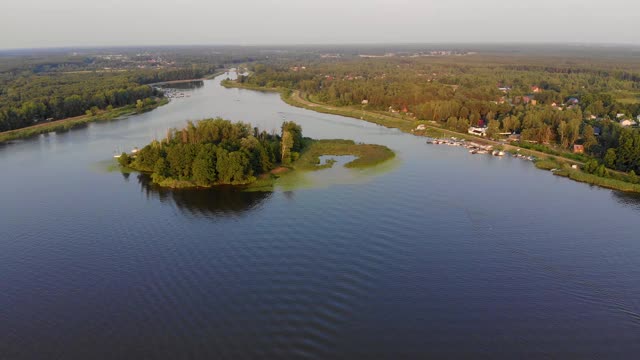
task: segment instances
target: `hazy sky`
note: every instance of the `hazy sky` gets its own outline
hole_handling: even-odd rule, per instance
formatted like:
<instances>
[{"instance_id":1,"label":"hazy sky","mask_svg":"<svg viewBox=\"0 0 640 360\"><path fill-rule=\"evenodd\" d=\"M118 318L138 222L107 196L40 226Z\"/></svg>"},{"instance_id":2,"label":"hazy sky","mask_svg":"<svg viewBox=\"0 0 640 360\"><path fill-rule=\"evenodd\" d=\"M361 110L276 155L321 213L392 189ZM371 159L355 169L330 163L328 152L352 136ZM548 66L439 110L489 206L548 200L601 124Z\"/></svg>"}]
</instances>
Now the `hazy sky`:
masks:
<instances>
[{"instance_id":1,"label":"hazy sky","mask_svg":"<svg viewBox=\"0 0 640 360\"><path fill-rule=\"evenodd\" d=\"M3 0L0 16L0 48L76 46L190 44L277 44L366 43L511 42L640 43L640 1L630 0L357 0L222 0Z\"/></svg>"}]
</instances>

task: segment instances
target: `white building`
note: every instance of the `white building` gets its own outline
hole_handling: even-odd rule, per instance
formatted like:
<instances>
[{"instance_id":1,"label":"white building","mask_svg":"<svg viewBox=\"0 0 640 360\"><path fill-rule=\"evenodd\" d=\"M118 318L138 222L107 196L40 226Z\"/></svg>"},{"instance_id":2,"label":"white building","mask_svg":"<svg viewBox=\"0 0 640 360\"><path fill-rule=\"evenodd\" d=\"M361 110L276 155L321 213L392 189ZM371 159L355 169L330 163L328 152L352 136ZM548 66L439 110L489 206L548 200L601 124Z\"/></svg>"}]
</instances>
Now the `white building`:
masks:
<instances>
[{"instance_id":1,"label":"white building","mask_svg":"<svg viewBox=\"0 0 640 360\"><path fill-rule=\"evenodd\" d=\"M487 128L474 127L470 127L468 130L468 133L474 135L481 136L485 136Z\"/></svg>"}]
</instances>

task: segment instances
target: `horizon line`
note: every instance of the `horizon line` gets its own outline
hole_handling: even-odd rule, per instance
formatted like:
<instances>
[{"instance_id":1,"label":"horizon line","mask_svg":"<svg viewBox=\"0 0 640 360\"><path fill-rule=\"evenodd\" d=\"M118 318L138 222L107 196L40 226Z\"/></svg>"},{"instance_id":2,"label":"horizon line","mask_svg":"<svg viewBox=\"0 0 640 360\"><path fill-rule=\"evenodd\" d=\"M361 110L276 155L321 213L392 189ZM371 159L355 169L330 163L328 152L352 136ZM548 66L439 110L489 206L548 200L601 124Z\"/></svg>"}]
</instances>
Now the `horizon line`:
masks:
<instances>
[{"instance_id":1,"label":"horizon line","mask_svg":"<svg viewBox=\"0 0 640 360\"><path fill-rule=\"evenodd\" d=\"M507 46L511 47L526 46L564 46L599 47L617 47L640 48L640 43L620 42L595 42L573 41L537 41L515 42L503 41L505 42L471 42L459 41L425 42L408 42L356 42L334 43L233 43L203 43L181 44L147 44L125 45L61 45L26 47L0 47L0 52L40 50L78 50L122 48L122 49L141 48L187 48L210 47L264 48L273 47L297 48L310 47L329 47L333 46L337 47L354 46L465 46L469 47L478 46Z\"/></svg>"}]
</instances>

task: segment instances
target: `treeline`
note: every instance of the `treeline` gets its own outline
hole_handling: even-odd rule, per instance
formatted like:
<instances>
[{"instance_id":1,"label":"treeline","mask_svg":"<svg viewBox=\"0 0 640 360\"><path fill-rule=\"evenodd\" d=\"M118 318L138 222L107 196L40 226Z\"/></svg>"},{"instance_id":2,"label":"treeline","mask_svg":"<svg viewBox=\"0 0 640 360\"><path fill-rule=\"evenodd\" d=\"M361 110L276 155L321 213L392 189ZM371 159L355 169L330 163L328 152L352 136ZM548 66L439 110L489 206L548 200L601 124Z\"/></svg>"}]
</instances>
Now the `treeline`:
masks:
<instances>
[{"instance_id":1,"label":"treeline","mask_svg":"<svg viewBox=\"0 0 640 360\"><path fill-rule=\"evenodd\" d=\"M161 141L155 141L141 149L133 159L124 153L119 159L120 164L141 171L150 173L154 183L173 186L178 183L191 184L204 187L221 184L247 184L255 181L256 176L268 172L281 163L288 163L296 159L303 145L301 128L293 122L284 122L281 134L270 134L244 123L233 123L227 120L218 118L202 120L196 123L190 122L183 130L174 129L169 131L166 138Z\"/></svg>"},{"instance_id":2,"label":"treeline","mask_svg":"<svg viewBox=\"0 0 640 360\"><path fill-rule=\"evenodd\" d=\"M148 71L137 71L131 77L136 83L143 84L148 84L160 82L191 79L199 79L214 73L219 68L215 66L202 66L196 67L194 66L189 68L184 68Z\"/></svg>"},{"instance_id":3,"label":"treeline","mask_svg":"<svg viewBox=\"0 0 640 360\"><path fill-rule=\"evenodd\" d=\"M337 106L361 107L368 110L400 113L409 119L436 121L455 131L464 132L471 126L487 127L487 136L496 139L503 138L508 134L519 134L522 141L569 150L576 144L583 145L587 152L609 168L625 171L638 171L638 163L630 160L634 156L640 160L640 143L637 139L638 130L624 129L615 121L621 114L629 118L640 114L640 101L620 101L620 96L639 96L640 88L635 72L609 69L579 68L574 71L566 65L473 63L468 57L464 63L444 63L431 59L390 58L386 59L364 59L340 61L310 61L304 64L296 63L269 65L257 64L252 67L251 76L239 78L240 82L258 86L281 87L301 90L314 100Z\"/></svg>"},{"instance_id":4,"label":"treeline","mask_svg":"<svg viewBox=\"0 0 640 360\"><path fill-rule=\"evenodd\" d=\"M94 111L134 104L139 100L143 100L155 96L162 96L159 92L148 86L134 82L125 74L109 74L83 73L81 74L59 74L42 76L36 75L18 78L2 88L0 95L0 131L12 130L30 126L47 119L60 119L82 115L89 109Z\"/></svg>"},{"instance_id":5,"label":"treeline","mask_svg":"<svg viewBox=\"0 0 640 360\"><path fill-rule=\"evenodd\" d=\"M507 65L439 63L429 59L391 59L370 59L335 62L306 62L303 70L301 64L271 65L257 64L253 66L251 77L241 77L239 81L258 86L295 88L303 91L322 102L338 106L360 105L363 100L367 100L369 110L386 110L390 107L400 110L405 109L425 119L445 121L451 116L465 116L475 113L482 119L490 112L507 111L511 106L529 103L523 97L528 96L539 105L565 105L572 97L581 100L577 106L584 112L594 116L615 118L618 113L624 113L630 116L640 113L640 102L626 101L616 101L621 96L637 97L640 92L640 82L610 76L611 70L573 73L549 72L537 66L530 67L520 66L516 68ZM443 111L423 112L425 108L443 108ZM537 93L532 92L534 86L540 89ZM509 89L507 93L501 92L499 88Z\"/></svg>"},{"instance_id":6,"label":"treeline","mask_svg":"<svg viewBox=\"0 0 640 360\"><path fill-rule=\"evenodd\" d=\"M12 130L30 126L48 119L55 120L82 115L89 110L93 113L102 110L136 104L139 100L149 102L151 97L162 97L162 92L146 84L165 81L200 78L215 71L215 67L207 67L176 69L119 71L113 72L83 72L38 74L28 73L13 75L5 73L0 76L0 131Z\"/></svg>"},{"instance_id":7,"label":"treeline","mask_svg":"<svg viewBox=\"0 0 640 360\"><path fill-rule=\"evenodd\" d=\"M597 144L601 161L607 168L628 172L633 171L634 175L640 173L640 133L637 129L623 128L612 122L608 122L602 125L602 133Z\"/></svg>"}]
</instances>

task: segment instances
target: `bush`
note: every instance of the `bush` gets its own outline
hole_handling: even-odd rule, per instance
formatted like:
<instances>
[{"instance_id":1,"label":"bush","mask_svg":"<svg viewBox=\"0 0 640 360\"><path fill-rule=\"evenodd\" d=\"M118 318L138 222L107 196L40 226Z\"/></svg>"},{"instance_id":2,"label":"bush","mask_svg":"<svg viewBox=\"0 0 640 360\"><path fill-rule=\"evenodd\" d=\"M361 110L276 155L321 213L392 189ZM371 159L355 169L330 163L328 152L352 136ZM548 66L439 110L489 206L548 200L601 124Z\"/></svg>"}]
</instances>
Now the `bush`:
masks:
<instances>
[{"instance_id":1,"label":"bush","mask_svg":"<svg viewBox=\"0 0 640 360\"><path fill-rule=\"evenodd\" d=\"M131 161L131 159L129 155L123 152L119 158L118 159L119 164L124 167L126 167L130 165Z\"/></svg>"}]
</instances>

